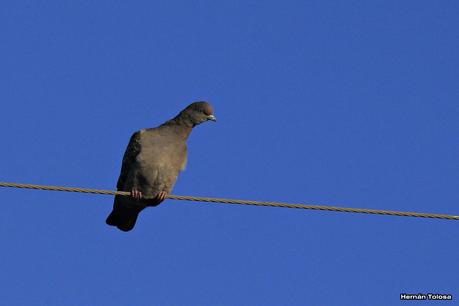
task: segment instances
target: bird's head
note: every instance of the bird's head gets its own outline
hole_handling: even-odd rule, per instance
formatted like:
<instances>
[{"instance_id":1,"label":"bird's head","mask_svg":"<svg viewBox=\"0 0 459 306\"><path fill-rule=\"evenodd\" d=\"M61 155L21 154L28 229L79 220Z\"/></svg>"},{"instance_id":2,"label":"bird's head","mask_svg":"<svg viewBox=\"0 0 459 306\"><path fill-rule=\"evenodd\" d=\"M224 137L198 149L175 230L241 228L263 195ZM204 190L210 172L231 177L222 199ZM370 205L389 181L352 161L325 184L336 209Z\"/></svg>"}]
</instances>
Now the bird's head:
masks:
<instances>
[{"instance_id":1,"label":"bird's head","mask_svg":"<svg viewBox=\"0 0 459 306\"><path fill-rule=\"evenodd\" d=\"M202 101L198 101L200 102L195 102L186 107L179 115L186 118L191 121L193 125L198 125L204 122L208 121L212 121L216 122L216 118L213 112L213 108L208 102Z\"/></svg>"}]
</instances>

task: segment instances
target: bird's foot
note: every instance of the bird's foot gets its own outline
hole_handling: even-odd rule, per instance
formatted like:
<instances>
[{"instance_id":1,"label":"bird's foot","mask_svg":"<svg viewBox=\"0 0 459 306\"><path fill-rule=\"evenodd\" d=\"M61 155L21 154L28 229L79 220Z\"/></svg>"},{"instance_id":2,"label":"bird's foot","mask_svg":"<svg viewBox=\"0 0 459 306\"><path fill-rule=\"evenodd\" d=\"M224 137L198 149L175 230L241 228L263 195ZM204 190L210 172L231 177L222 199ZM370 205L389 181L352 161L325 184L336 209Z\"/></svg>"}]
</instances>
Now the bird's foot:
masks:
<instances>
[{"instance_id":1,"label":"bird's foot","mask_svg":"<svg viewBox=\"0 0 459 306\"><path fill-rule=\"evenodd\" d=\"M157 199L159 202L158 204L165 200L168 194L166 191L162 191L157 195Z\"/></svg>"},{"instance_id":2,"label":"bird's foot","mask_svg":"<svg viewBox=\"0 0 459 306\"><path fill-rule=\"evenodd\" d=\"M165 200L168 194L166 191L162 191L157 194L157 195L150 203L151 206L156 206L158 205Z\"/></svg>"},{"instance_id":3,"label":"bird's foot","mask_svg":"<svg viewBox=\"0 0 459 306\"><path fill-rule=\"evenodd\" d=\"M142 192L134 188L131 191L131 197L136 198L134 199L138 200L142 199L143 195L142 197Z\"/></svg>"}]
</instances>

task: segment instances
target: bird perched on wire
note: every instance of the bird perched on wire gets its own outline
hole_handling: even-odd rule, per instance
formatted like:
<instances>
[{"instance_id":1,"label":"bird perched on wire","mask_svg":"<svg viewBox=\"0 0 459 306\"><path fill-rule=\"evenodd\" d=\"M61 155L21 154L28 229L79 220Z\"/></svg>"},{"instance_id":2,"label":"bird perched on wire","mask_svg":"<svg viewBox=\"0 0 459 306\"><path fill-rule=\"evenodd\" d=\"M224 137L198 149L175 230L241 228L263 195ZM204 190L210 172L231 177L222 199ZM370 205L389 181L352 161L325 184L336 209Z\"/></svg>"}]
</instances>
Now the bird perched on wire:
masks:
<instances>
[{"instance_id":1,"label":"bird perched on wire","mask_svg":"<svg viewBox=\"0 0 459 306\"><path fill-rule=\"evenodd\" d=\"M124 191L130 191L130 196L115 196L113 210L105 221L109 225L114 226L123 231L131 231L135 225L139 213L148 206L158 206L172 190L180 171L184 169L187 159L187 139L194 127L204 122L211 121L216 121L212 106L206 101L193 102L172 119L155 128L143 129L134 133L131 137L123 158L121 172L117 184L117 190Z\"/></svg>"}]
</instances>

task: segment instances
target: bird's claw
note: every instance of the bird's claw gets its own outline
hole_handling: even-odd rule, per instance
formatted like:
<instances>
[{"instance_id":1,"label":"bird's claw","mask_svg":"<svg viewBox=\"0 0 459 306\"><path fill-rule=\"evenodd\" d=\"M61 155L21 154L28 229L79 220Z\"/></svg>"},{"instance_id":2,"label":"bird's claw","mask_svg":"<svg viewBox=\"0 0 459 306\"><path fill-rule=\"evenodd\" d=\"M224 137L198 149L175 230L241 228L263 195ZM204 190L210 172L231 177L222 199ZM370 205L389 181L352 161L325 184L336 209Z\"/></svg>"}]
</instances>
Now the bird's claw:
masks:
<instances>
[{"instance_id":1,"label":"bird's claw","mask_svg":"<svg viewBox=\"0 0 459 306\"><path fill-rule=\"evenodd\" d=\"M162 191L157 195L157 199L159 203L160 203L165 200L168 194L166 191Z\"/></svg>"},{"instance_id":2,"label":"bird's claw","mask_svg":"<svg viewBox=\"0 0 459 306\"><path fill-rule=\"evenodd\" d=\"M131 190L131 197L136 198L134 199L138 200L142 199L142 192L134 188L134 189Z\"/></svg>"}]
</instances>

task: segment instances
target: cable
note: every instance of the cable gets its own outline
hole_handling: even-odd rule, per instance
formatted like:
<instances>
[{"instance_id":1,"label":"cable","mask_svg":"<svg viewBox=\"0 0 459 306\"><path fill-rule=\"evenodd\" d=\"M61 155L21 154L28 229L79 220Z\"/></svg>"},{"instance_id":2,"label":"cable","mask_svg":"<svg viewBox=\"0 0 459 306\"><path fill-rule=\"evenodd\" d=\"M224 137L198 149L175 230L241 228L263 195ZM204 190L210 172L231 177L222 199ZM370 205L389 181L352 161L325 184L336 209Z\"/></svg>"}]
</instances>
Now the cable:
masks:
<instances>
[{"instance_id":1,"label":"cable","mask_svg":"<svg viewBox=\"0 0 459 306\"><path fill-rule=\"evenodd\" d=\"M264 206L289 208L330 211L354 213L374 214L395 216L412 217L429 218L453 220L459 220L459 216L443 214L408 212L385 210L351 208L316 205L293 204L278 202L273 202L257 201L232 199L201 197L188 196L168 195L166 199L190 201L207 202L229 204ZM93 194L114 195L129 196L131 192L123 191L102 190L83 188L70 187L24 184L4 182L0 182L0 187L23 188L29 189L59 191L68 192L89 193Z\"/></svg>"}]
</instances>

